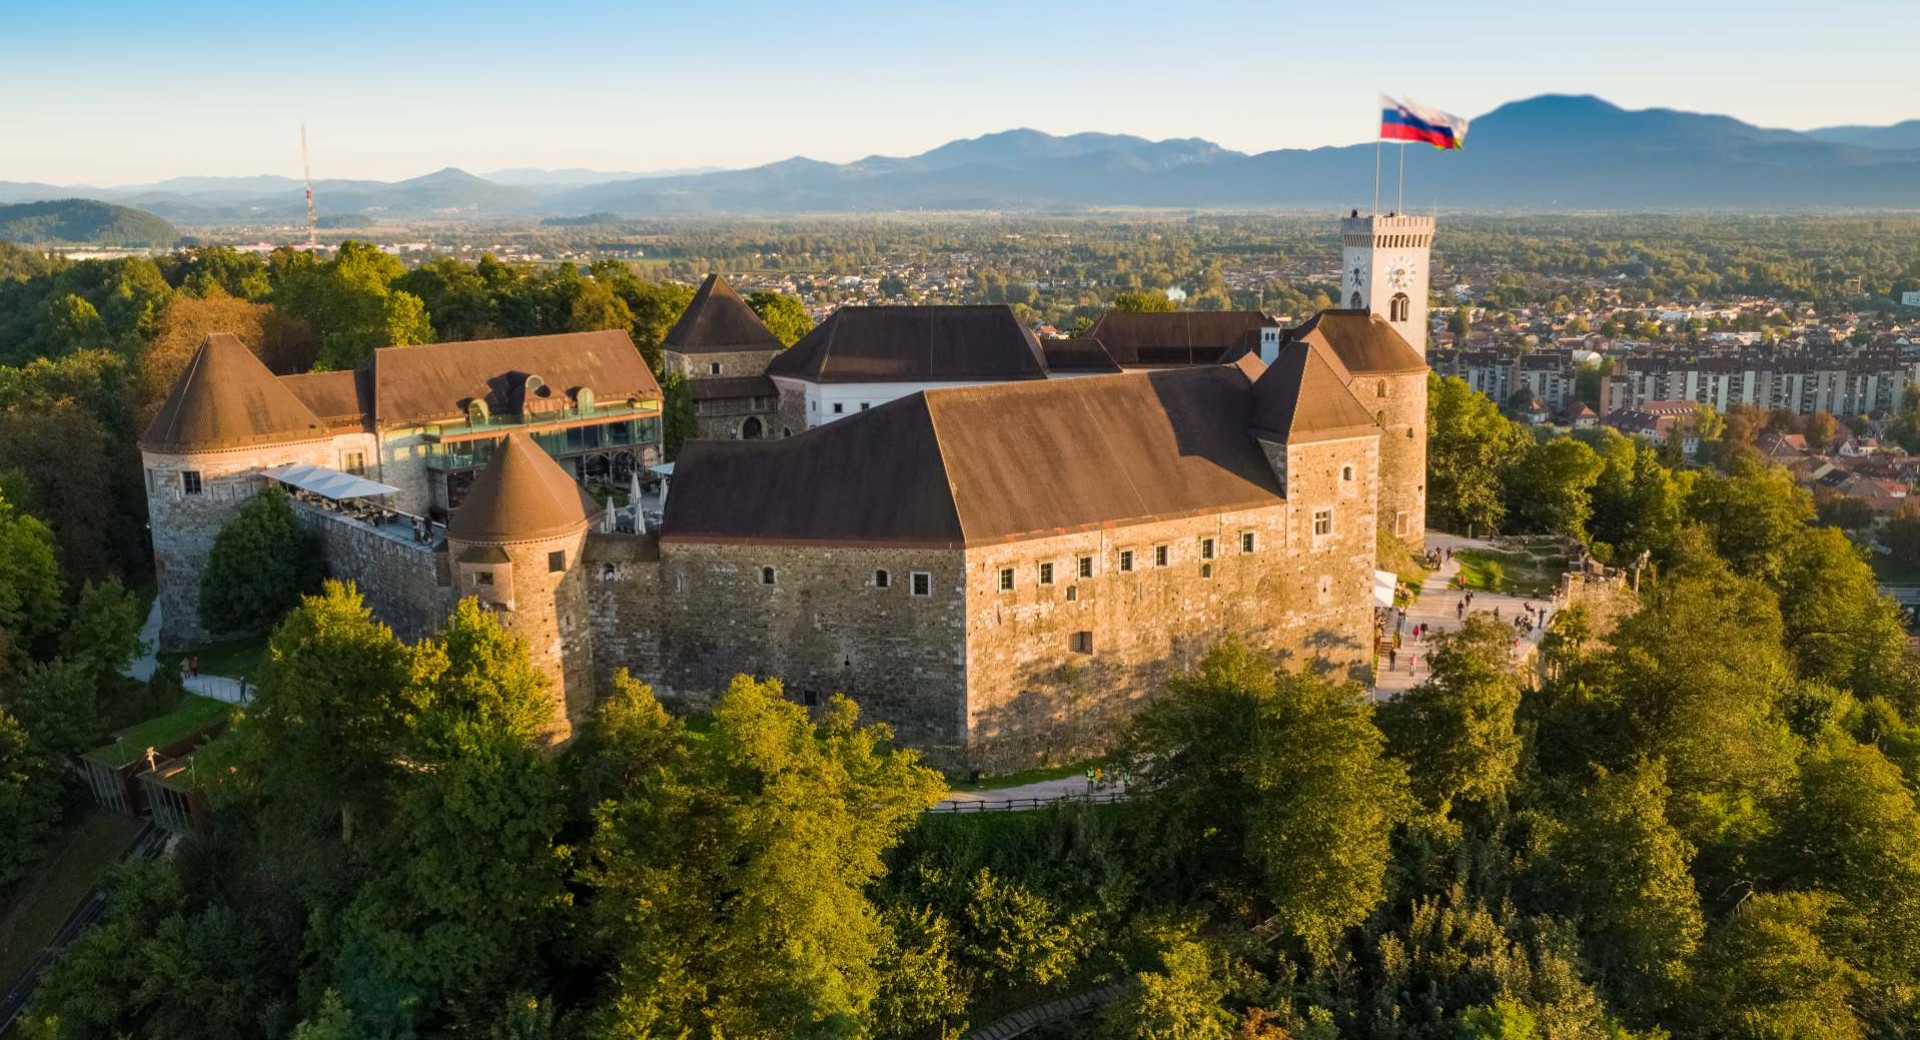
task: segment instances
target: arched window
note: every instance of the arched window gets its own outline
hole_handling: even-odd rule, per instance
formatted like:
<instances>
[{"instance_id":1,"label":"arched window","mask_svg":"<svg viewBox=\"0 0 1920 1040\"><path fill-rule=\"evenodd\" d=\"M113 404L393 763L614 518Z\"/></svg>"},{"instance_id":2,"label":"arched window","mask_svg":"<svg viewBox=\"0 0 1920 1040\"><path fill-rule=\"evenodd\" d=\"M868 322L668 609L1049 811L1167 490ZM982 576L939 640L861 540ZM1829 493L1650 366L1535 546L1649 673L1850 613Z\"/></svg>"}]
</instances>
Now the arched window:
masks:
<instances>
[{"instance_id":1,"label":"arched window","mask_svg":"<svg viewBox=\"0 0 1920 1040\"><path fill-rule=\"evenodd\" d=\"M1397 293L1391 298L1389 307L1390 313L1389 317L1391 321L1406 321L1410 314L1410 299L1405 293Z\"/></svg>"},{"instance_id":2,"label":"arched window","mask_svg":"<svg viewBox=\"0 0 1920 1040\"><path fill-rule=\"evenodd\" d=\"M1356 291L1351 295L1350 302L1350 308L1358 310L1364 307L1361 295Z\"/></svg>"},{"instance_id":3,"label":"arched window","mask_svg":"<svg viewBox=\"0 0 1920 1040\"><path fill-rule=\"evenodd\" d=\"M1383 398L1388 396L1387 382L1384 379L1377 381L1376 393L1376 397Z\"/></svg>"},{"instance_id":4,"label":"arched window","mask_svg":"<svg viewBox=\"0 0 1920 1040\"><path fill-rule=\"evenodd\" d=\"M1353 466L1349 464L1342 467L1341 477L1343 482L1351 482L1354 478L1354 470Z\"/></svg>"},{"instance_id":5,"label":"arched window","mask_svg":"<svg viewBox=\"0 0 1920 1040\"><path fill-rule=\"evenodd\" d=\"M482 425L486 423L489 417L489 410L484 400L477 398L470 401L467 407L468 422L473 425Z\"/></svg>"},{"instance_id":6,"label":"arched window","mask_svg":"<svg viewBox=\"0 0 1920 1040\"><path fill-rule=\"evenodd\" d=\"M763 422L757 417L750 416L743 421L741 429L741 435L743 439L760 439L764 434Z\"/></svg>"},{"instance_id":7,"label":"arched window","mask_svg":"<svg viewBox=\"0 0 1920 1040\"><path fill-rule=\"evenodd\" d=\"M577 410L581 415L591 415L595 409L595 398L592 389L587 387L580 387L577 392L575 398Z\"/></svg>"}]
</instances>

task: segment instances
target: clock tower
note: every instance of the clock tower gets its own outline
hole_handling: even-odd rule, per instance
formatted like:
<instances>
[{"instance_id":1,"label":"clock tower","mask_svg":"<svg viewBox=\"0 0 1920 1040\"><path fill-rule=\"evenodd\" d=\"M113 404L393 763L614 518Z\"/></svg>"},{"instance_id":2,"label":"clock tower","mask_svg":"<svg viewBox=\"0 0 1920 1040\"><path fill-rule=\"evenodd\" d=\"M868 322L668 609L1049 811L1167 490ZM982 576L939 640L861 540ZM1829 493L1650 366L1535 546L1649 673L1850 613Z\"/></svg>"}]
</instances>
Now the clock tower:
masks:
<instances>
[{"instance_id":1,"label":"clock tower","mask_svg":"<svg viewBox=\"0 0 1920 1040\"><path fill-rule=\"evenodd\" d=\"M1428 299L1430 249L1436 221L1433 217L1372 214L1342 218L1342 307L1368 311L1391 324L1414 350L1425 358L1429 336Z\"/></svg>"}]
</instances>

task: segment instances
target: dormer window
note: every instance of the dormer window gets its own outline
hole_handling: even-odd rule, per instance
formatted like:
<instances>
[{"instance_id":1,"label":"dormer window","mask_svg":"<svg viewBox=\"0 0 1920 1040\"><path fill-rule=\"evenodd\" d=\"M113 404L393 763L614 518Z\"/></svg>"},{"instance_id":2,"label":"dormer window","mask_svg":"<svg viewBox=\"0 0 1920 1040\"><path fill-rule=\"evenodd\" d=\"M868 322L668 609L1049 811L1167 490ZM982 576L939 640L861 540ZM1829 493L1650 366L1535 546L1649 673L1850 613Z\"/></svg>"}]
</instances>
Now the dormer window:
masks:
<instances>
[{"instance_id":1,"label":"dormer window","mask_svg":"<svg viewBox=\"0 0 1920 1040\"><path fill-rule=\"evenodd\" d=\"M523 384L523 392L527 397L544 396L546 385L541 377L534 375L527 375Z\"/></svg>"},{"instance_id":2,"label":"dormer window","mask_svg":"<svg viewBox=\"0 0 1920 1040\"><path fill-rule=\"evenodd\" d=\"M477 398L470 401L467 407L467 414L469 425L484 425L490 419L490 412L484 399Z\"/></svg>"},{"instance_id":3,"label":"dormer window","mask_svg":"<svg viewBox=\"0 0 1920 1040\"><path fill-rule=\"evenodd\" d=\"M595 409L595 397L591 388L582 387L576 392L575 399L577 411L584 415L593 413Z\"/></svg>"}]
</instances>

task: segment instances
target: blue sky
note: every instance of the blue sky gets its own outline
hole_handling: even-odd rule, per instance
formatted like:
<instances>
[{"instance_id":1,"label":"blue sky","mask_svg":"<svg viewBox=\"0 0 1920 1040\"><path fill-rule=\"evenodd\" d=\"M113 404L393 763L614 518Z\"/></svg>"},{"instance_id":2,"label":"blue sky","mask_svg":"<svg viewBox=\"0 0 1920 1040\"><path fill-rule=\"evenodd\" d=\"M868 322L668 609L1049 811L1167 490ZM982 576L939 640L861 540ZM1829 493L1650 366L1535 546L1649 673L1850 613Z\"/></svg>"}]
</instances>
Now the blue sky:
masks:
<instances>
[{"instance_id":1,"label":"blue sky","mask_svg":"<svg viewBox=\"0 0 1920 1040\"><path fill-rule=\"evenodd\" d=\"M479 172L512 165L617 169L751 165L799 154L835 161L920 151L950 139L1019 126L1206 138L1243 151L1342 144L1368 139L1381 89L1472 117L1513 99L1549 92L1594 93L1629 107L1663 106L1730 114L1763 125L1797 128L1920 117L1920 4L1913 0L1540 2L1100 2L678 2L363 0L299 4L262 0L0 0L0 179L111 185L189 174L299 173L298 123L308 122L316 177L401 178L452 165Z\"/></svg>"}]
</instances>

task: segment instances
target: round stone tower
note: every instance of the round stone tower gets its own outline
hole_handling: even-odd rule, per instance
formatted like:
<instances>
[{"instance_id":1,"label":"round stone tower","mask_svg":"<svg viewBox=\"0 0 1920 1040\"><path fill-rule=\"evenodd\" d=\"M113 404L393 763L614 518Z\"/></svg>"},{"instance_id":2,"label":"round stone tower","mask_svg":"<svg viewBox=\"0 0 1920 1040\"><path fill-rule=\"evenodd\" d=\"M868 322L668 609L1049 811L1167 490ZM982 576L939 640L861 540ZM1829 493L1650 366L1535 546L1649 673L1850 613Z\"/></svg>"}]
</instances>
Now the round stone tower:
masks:
<instances>
[{"instance_id":1,"label":"round stone tower","mask_svg":"<svg viewBox=\"0 0 1920 1040\"><path fill-rule=\"evenodd\" d=\"M487 468L481 472L447 524L448 552L458 596L474 598L497 613L504 626L527 640L532 664L552 680L556 704L549 736L556 743L570 740L574 724L594 702L592 653L586 583L581 557L588 531L600 508L564 470L523 432L509 435Z\"/></svg>"},{"instance_id":2,"label":"round stone tower","mask_svg":"<svg viewBox=\"0 0 1920 1040\"><path fill-rule=\"evenodd\" d=\"M168 649L196 646L225 634L208 630L199 611L201 582L216 536L262 486L261 471L290 461L331 465L333 436L326 424L292 392L235 336L217 332L206 339L189 362L140 439L150 527L162 621L160 643Z\"/></svg>"}]
</instances>

